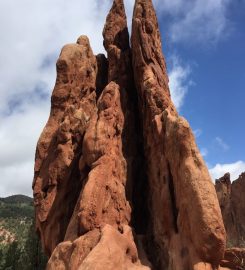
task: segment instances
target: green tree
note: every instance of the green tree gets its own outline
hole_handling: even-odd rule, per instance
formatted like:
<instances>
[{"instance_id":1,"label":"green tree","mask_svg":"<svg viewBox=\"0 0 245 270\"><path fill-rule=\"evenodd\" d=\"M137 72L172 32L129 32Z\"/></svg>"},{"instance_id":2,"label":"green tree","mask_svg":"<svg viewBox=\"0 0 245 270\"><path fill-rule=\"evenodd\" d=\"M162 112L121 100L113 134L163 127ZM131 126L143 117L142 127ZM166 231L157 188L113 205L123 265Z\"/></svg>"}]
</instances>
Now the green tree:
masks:
<instances>
[{"instance_id":1,"label":"green tree","mask_svg":"<svg viewBox=\"0 0 245 270\"><path fill-rule=\"evenodd\" d=\"M5 260L5 256L2 245L0 248L0 269L4 269Z\"/></svg>"},{"instance_id":2,"label":"green tree","mask_svg":"<svg viewBox=\"0 0 245 270\"><path fill-rule=\"evenodd\" d=\"M22 253L20 258L19 265L21 266L21 270L44 270L46 266L47 260L47 258L43 252L41 246L40 241L35 231L35 228L34 221L30 227L28 235L23 248L23 253Z\"/></svg>"},{"instance_id":3,"label":"green tree","mask_svg":"<svg viewBox=\"0 0 245 270\"><path fill-rule=\"evenodd\" d=\"M13 241L9 246L5 255L5 261L3 267L4 270L18 270L18 263L20 256L20 251L18 247L18 243L17 241Z\"/></svg>"}]
</instances>

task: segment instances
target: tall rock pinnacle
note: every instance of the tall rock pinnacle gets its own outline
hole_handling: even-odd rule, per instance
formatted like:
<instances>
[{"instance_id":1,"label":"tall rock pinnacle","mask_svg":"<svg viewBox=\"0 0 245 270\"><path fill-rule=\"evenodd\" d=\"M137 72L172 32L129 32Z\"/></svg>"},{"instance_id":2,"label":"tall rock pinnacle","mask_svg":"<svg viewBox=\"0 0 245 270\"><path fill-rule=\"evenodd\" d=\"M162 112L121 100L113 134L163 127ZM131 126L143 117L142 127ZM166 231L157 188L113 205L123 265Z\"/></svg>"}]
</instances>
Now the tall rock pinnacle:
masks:
<instances>
[{"instance_id":1,"label":"tall rock pinnacle","mask_svg":"<svg viewBox=\"0 0 245 270\"><path fill-rule=\"evenodd\" d=\"M36 153L35 172L33 187L36 210L36 226L46 252L50 255L59 242L63 240L65 236L67 227L77 201L81 187L87 176L88 172L87 168L80 168L81 146L84 134L88 126L93 113L96 108L96 76L97 70L96 59L92 52L87 37L82 36L78 40L77 44L68 45L63 48L57 63L57 78L55 87L52 95L50 116L38 142Z\"/></svg>"},{"instance_id":2,"label":"tall rock pinnacle","mask_svg":"<svg viewBox=\"0 0 245 270\"><path fill-rule=\"evenodd\" d=\"M87 37L81 36L76 43L64 47L57 62L57 78L51 101L51 110L49 119L38 141L35 163L35 172L33 184L36 218L36 228L46 252L50 257L46 270L64 269L69 270L121 270L125 269L140 270L147 269L166 270L216 270L224 256L226 237L221 213L216 193L205 164L197 148L193 134L187 121L178 115L170 95L166 66L162 51L160 35L156 16L151 0L136 0L133 18L131 42L132 48L130 47L126 16L123 0L114 0L103 30L104 46L107 53L107 58L102 54L94 56Z\"/></svg>"},{"instance_id":3,"label":"tall rock pinnacle","mask_svg":"<svg viewBox=\"0 0 245 270\"><path fill-rule=\"evenodd\" d=\"M223 256L225 245L225 232L215 190L207 169L195 143L194 137L187 121L178 115L170 98L165 63L162 53L161 42L156 15L151 0L136 0L134 11L131 42L132 48L134 75L140 101L139 106L142 113L145 149L148 166L148 175L150 191L149 197L153 230L152 231L154 242L158 247L152 256L157 256L157 266L161 269L169 268L178 270L192 269L194 264L199 261L208 262L212 265L208 269L218 265ZM204 266L200 263L200 270ZM199 269L197 265L195 269Z\"/></svg>"},{"instance_id":4,"label":"tall rock pinnacle","mask_svg":"<svg viewBox=\"0 0 245 270\"><path fill-rule=\"evenodd\" d=\"M245 209L245 197L241 195L245 193L245 173L242 173L237 180L231 182L230 175L228 172L224 176L216 180L215 185L216 190L218 197L226 230L227 236L227 249L225 253L224 259L222 260L221 265L230 269L244 269L245 249Z\"/></svg>"},{"instance_id":5,"label":"tall rock pinnacle","mask_svg":"<svg viewBox=\"0 0 245 270\"><path fill-rule=\"evenodd\" d=\"M222 212L222 214L227 234L227 243L230 248L232 246L241 247L245 245L245 238L244 240L245 232L245 197L240 195L245 193L245 173L242 173L239 178L231 183L230 176L229 172L222 177L216 181L215 186L217 193Z\"/></svg>"}]
</instances>

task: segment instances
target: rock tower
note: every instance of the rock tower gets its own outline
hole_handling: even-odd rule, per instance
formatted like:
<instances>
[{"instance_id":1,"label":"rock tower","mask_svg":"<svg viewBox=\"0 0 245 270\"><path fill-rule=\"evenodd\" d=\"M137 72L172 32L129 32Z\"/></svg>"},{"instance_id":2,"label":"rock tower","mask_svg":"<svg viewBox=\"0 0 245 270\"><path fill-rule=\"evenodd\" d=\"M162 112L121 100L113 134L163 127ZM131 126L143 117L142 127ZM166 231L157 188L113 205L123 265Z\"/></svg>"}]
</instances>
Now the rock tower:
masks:
<instances>
[{"instance_id":1,"label":"rock tower","mask_svg":"<svg viewBox=\"0 0 245 270\"><path fill-rule=\"evenodd\" d=\"M225 252L226 235L215 189L205 164L196 145L194 137L188 122L178 114L170 96L166 66L162 50L160 34L156 14L151 0L135 0L130 48L129 36L123 0L115 0L107 17L103 33L104 45L107 55L94 55L86 36L79 37L76 44L65 45L57 62L57 77L52 96L50 116L37 144L33 186L35 203L36 227L46 253L50 256L47 269L90 270L158 269L163 270L217 270Z\"/></svg>"}]
</instances>

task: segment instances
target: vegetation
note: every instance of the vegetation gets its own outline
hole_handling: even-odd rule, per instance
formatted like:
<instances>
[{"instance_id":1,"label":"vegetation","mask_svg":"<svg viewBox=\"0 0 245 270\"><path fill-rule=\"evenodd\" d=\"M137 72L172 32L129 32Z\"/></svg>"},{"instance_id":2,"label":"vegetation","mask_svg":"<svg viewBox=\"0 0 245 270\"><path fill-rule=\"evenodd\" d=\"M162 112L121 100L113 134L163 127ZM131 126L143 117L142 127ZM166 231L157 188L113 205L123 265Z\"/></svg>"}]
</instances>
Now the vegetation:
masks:
<instances>
[{"instance_id":1,"label":"vegetation","mask_svg":"<svg viewBox=\"0 0 245 270\"><path fill-rule=\"evenodd\" d=\"M14 195L16 196L12 196L5 198L0 198L0 220L5 219L14 218L12 219L27 218L32 219L34 215L33 204L32 198L26 197L28 196L18 195Z\"/></svg>"},{"instance_id":2,"label":"vegetation","mask_svg":"<svg viewBox=\"0 0 245 270\"><path fill-rule=\"evenodd\" d=\"M21 195L16 195L5 198L0 198L0 270L44 270L48 258L43 254L41 247L40 242L35 232L33 202L32 198Z\"/></svg>"}]
</instances>

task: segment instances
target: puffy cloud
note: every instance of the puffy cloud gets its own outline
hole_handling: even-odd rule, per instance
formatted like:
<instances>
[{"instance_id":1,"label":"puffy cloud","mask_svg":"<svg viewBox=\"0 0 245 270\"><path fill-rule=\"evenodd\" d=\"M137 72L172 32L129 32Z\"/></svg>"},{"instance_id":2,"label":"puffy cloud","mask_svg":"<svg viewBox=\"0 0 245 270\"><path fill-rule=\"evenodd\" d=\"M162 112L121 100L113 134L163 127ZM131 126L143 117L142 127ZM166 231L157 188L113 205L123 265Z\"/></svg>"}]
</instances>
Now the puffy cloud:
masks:
<instances>
[{"instance_id":1,"label":"puffy cloud","mask_svg":"<svg viewBox=\"0 0 245 270\"><path fill-rule=\"evenodd\" d=\"M245 162L243 161L238 161L233 163L227 164L217 164L212 168L209 171L213 180L217 179L221 177L226 173L229 172L231 175L231 180L236 180L242 172L245 172Z\"/></svg>"},{"instance_id":2,"label":"puffy cloud","mask_svg":"<svg viewBox=\"0 0 245 270\"><path fill-rule=\"evenodd\" d=\"M107 1L85 1L73 0L68 2L64 0L55 0L51 1L47 0L38 1L26 0L18 1L11 0L0 2L0 8L1 12L0 21L1 42L0 61L0 67L1 71L0 78L0 108L2 113L8 109L8 106L17 95L19 96L31 93L39 83L47 85L46 90L49 94L54 82L55 60L58 56L60 50L64 44L75 42L80 35L84 34L90 37L91 44L95 53L103 51L102 36L102 31L106 12L108 11L110 3Z\"/></svg>"},{"instance_id":3,"label":"puffy cloud","mask_svg":"<svg viewBox=\"0 0 245 270\"><path fill-rule=\"evenodd\" d=\"M1 178L4 180L1 180L0 193L0 195L3 197L18 194L24 194L28 196L32 196L32 187L31 187L33 175L33 161L29 160L29 161L22 162L18 164L13 164L15 165L9 164L8 166L0 168L1 172Z\"/></svg>"},{"instance_id":4,"label":"puffy cloud","mask_svg":"<svg viewBox=\"0 0 245 270\"><path fill-rule=\"evenodd\" d=\"M169 72L169 85L172 99L177 109L180 110L181 106L183 105L184 99L188 91L188 87L194 83L188 78L190 74L191 70L189 66L185 66L181 65L180 60L180 59L175 56L172 57L171 65L172 67Z\"/></svg>"},{"instance_id":5,"label":"puffy cloud","mask_svg":"<svg viewBox=\"0 0 245 270\"><path fill-rule=\"evenodd\" d=\"M0 146L1 150L0 155L0 169L1 179L0 196L5 196L20 193L30 195L31 193L31 185L33 176L33 172L35 148L38 138L44 125L47 120L49 112L49 99L45 98L42 98L38 95L32 98L28 95L24 94L18 98L7 115L1 115L0 120Z\"/></svg>"},{"instance_id":6,"label":"puffy cloud","mask_svg":"<svg viewBox=\"0 0 245 270\"><path fill-rule=\"evenodd\" d=\"M51 1L45 0L40 1L24 0L17 2L13 0L0 2L0 26L1 38L0 67L1 71L0 78L0 167L1 180L0 197L16 193L31 194L31 186L33 175L34 158L36 143L48 117L50 106L50 96L55 80L55 62L63 45L69 43L75 42L82 33L89 36L91 45L95 53L104 52L102 38L102 32L106 15L111 5L110 1L87 1L73 0L69 2L62 0L55 0Z\"/></svg>"},{"instance_id":7,"label":"puffy cloud","mask_svg":"<svg viewBox=\"0 0 245 270\"><path fill-rule=\"evenodd\" d=\"M227 11L229 7L231 0L161 0L155 0L159 10L165 14L171 15L172 19L169 30L172 41L177 42L187 41L192 43L201 42L199 43L206 42L215 42L227 34L229 27L229 21L227 17Z\"/></svg>"},{"instance_id":8,"label":"puffy cloud","mask_svg":"<svg viewBox=\"0 0 245 270\"><path fill-rule=\"evenodd\" d=\"M16 113L0 118L1 123L0 128L0 147L1 151L0 156L0 169L1 179L0 196L4 196L19 193L30 195L31 193L31 185L33 176L33 172L35 148L38 138L48 118L50 104L45 100L32 100L22 105Z\"/></svg>"}]
</instances>

